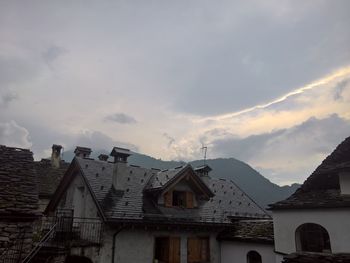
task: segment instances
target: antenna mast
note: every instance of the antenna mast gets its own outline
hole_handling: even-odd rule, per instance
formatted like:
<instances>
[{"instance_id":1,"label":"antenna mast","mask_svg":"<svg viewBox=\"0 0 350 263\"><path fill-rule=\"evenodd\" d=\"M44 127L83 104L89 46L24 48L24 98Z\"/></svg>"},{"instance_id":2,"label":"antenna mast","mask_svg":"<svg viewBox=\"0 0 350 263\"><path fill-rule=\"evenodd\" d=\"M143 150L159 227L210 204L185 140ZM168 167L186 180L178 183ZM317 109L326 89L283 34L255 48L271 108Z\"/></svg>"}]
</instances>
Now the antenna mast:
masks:
<instances>
[{"instance_id":1,"label":"antenna mast","mask_svg":"<svg viewBox=\"0 0 350 263\"><path fill-rule=\"evenodd\" d=\"M203 165L206 165L206 160L207 150L207 146L202 145L202 146L201 150L204 151Z\"/></svg>"}]
</instances>

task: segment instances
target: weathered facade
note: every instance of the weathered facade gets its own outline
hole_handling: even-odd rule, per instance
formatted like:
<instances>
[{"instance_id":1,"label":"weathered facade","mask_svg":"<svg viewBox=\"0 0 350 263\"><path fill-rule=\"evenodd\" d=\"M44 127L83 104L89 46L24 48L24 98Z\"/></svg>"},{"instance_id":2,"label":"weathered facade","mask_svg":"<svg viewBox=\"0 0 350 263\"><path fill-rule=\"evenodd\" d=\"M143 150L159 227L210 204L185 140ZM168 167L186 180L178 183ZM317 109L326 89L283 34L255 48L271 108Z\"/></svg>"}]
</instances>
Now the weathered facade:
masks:
<instances>
[{"instance_id":1,"label":"weathered facade","mask_svg":"<svg viewBox=\"0 0 350 263\"><path fill-rule=\"evenodd\" d=\"M34 167L33 157L32 153L28 150L17 148L2 146L1 144L0 149L0 256L1 254L0 262L17 262L22 259L28 254L32 247L33 233L33 222L37 220L40 216L38 209L38 194L37 179Z\"/></svg>"},{"instance_id":2,"label":"weathered facade","mask_svg":"<svg viewBox=\"0 0 350 263\"><path fill-rule=\"evenodd\" d=\"M216 238L223 231L232 229L232 220L239 219L269 219L270 217L241 190L233 182L210 178L208 174L210 168L206 166L195 169L188 165L167 170L147 169L127 164L127 158L131 154L128 150L114 147L111 154L115 161L109 162L102 156L98 160L90 159L87 151L84 157L78 148L74 159L47 208L46 213L53 215L65 211L71 211L74 216L73 222L79 218L90 218L101 221L103 230L100 236L100 242L96 243L91 242L85 246L77 246L71 249L72 254L88 256L93 262L163 262L181 263L190 262L222 262L221 257L220 241Z\"/></svg>"}]
</instances>

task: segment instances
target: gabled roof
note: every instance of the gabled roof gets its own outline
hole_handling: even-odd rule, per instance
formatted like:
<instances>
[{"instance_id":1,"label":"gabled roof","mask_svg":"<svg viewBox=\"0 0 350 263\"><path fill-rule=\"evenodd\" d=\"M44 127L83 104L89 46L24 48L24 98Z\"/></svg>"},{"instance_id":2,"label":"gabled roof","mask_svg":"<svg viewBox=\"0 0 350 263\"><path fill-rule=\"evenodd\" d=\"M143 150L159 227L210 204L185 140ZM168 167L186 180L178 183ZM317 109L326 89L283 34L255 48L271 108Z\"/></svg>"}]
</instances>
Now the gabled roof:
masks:
<instances>
[{"instance_id":1,"label":"gabled roof","mask_svg":"<svg viewBox=\"0 0 350 263\"><path fill-rule=\"evenodd\" d=\"M350 170L350 137L348 137L340 144L336 148L317 168L307 179L299 189L295 193L285 200L270 205L271 209L314 208L350 207L350 197L345 195L341 195L340 190L338 172L346 170Z\"/></svg>"},{"instance_id":2,"label":"gabled roof","mask_svg":"<svg viewBox=\"0 0 350 263\"><path fill-rule=\"evenodd\" d=\"M69 170L79 171L87 184L96 203L106 221L130 221L143 223L148 222L159 222L173 224L179 222L186 224L214 224L231 223L231 216L254 218L269 217L264 210L258 206L242 191L232 182L223 180L213 179L209 179L209 183L205 185L213 195L208 201L200 200L201 204L199 208L188 209L180 208L167 208L155 204L154 194L158 194L186 174L192 170L191 176L197 176L199 181L203 184L205 184L193 171L190 166L159 172L153 169L147 169L139 167L125 165L122 176L121 186L115 189L113 185L113 169L115 164L109 162L85 158L75 157ZM67 180L72 177L73 172L66 174L52 201L49 206L49 209L53 210L59 199L59 193L64 191L68 186ZM148 189L152 182L157 182L155 189ZM164 180L161 186L158 180L165 179L168 174L168 179Z\"/></svg>"},{"instance_id":3,"label":"gabled roof","mask_svg":"<svg viewBox=\"0 0 350 263\"><path fill-rule=\"evenodd\" d=\"M34 168L33 153L26 149L7 147L0 144L0 218L8 216L15 217L25 216L29 217L38 215L38 191L36 174Z\"/></svg>"}]
</instances>

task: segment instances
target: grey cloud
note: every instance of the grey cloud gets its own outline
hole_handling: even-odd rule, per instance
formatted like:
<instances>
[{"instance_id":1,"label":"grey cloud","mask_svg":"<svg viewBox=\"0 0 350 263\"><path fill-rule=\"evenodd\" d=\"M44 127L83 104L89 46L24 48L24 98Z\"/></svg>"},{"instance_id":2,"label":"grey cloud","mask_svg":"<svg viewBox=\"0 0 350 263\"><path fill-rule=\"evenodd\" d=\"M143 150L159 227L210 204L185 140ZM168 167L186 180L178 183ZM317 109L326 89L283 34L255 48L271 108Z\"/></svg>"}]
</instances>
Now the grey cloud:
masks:
<instances>
[{"instance_id":1,"label":"grey cloud","mask_svg":"<svg viewBox=\"0 0 350 263\"><path fill-rule=\"evenodd\" d=\"M126 124L132 124L137 123L136 119L131 116L124 113L114 113L116 114L109 115L106 117L105 118L106 121L117 122L115 123Z\"/></svg>"},{"instance_id":2,"label":"grey cloud","mask_svg":"<svg viewBox=\"0 0 350 263\"><path fill-rule=\"evenodd\" d=\"M169 149L176 141L175 139L168 134L167 133L163 133L163 137L164 137L168 140L168 144L167 145Z\"/></svg>"},{"instance_id":3,"label":"grey cloud","mask_svg":"<svg viewBox=\"0 0 350 263\"><path fill-rule=\"evenodd\" d=\"M312 161L317 159L321 156L325 156L331 152L342 140L350 135L350 121L342 118L335 114L323 119L311 118L299 125L290 128L263 134L250 136L246 138L229 137L213 140L211 144L211 149L216 156L231 156L249 163L258 163L263 160L270 161L276 160L277 163L283 159L283 163L277 164L281 166L286 165L290 166L289 168L295 172L300 167L300 171L292 176L292 172L275 170L275 167L260 169L260 170L269 174L263 174L276 182L288 181L288 177L301 182L319 164ZM311 160L307 167L302 167L301 163L306 159Z\"/></svg>"},{"instance_id":4,"label":"grey cloud","mask_svg":"<svg viewBox=\"0 0 350 263\"><path fill-rule=\"evenodd\" d=\"M11 122L6 122L0 123L0 144L1 144L13 147L29 148L32 144L30 140L29 133L27 129L19 125L14 121L9 121Z\"/></svg>"},{"instance_id":5,"label":"grey cloud","mask_svg":"<svg viewBox=\"0 0 350 263\"><path fill-rule=\"evenodd\" d=\"M8 105L10 103L18 98L18 95L14 91L6 90L2 92L0 92L0 108L6 108Z\"/></svg>"},{"instance_id":6,"label":"grey cloud","mask_svg":"<svg viewBox=\"0 0 350 263\"><path fill-rule=\"evenodd\" d=\"M77 145L91 147L92 149L99 150L101 149L106 150L110 150L115 146L119 146L125 148L127 148L133 151L138 151L138 147L136 145L129 143L117 141L113 139L107 135L99 131L91 131L93 132L88 132L82 133L76 136L73 140L73 145Z\"/></svg>"},{"instance_id":7,"label":"grey cloud","mask_svg":"<svg viewBox=\"0 0 350 263\"><path fill-rule=\"evenodd\" d=\"M67 53L67 50L64 48L54 45L52 45L43 52L42 56L46 64L51 68L52 68L52 63L59 57Z\"/></svg>"},{"instance_id":8,"label":"grey cloud","mask_svg":"<svg viewBox=\"0 0 350 263\"><path fill-rule=\"evenodd\" d=\"M342 94L345 89L346 88L347 88L350 82L350 79L346 79L342 81L337 84L335 89L334 92L334 100L341 100L343 99Z\"/></svg>"}]
</instances>

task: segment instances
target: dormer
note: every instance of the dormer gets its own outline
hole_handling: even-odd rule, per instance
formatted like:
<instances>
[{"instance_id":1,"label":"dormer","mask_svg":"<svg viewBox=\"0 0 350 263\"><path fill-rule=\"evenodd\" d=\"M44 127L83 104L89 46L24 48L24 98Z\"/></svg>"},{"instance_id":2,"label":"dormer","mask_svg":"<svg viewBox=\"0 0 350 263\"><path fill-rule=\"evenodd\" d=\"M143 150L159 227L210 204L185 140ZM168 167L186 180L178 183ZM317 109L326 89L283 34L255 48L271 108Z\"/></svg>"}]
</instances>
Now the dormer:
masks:
<instances>
[{"instance_id":1,"label":"dormer","mask_svg":"<svg viewBox=\"0 0 350 263\"><path fill-rule=\"evenodd\" d=\"M196 208L203 202L207 201L214 195L202 179L193 169L190 165L188 165L158 172L150 181L146 191L152 193L156 197L157 201L156 201L159 206L185 208Z\"/></svg>"}]
</instances>

